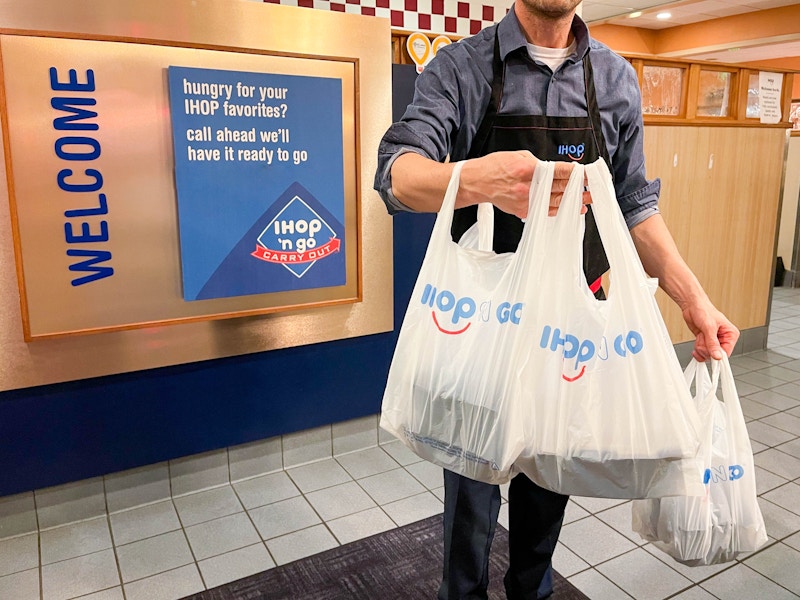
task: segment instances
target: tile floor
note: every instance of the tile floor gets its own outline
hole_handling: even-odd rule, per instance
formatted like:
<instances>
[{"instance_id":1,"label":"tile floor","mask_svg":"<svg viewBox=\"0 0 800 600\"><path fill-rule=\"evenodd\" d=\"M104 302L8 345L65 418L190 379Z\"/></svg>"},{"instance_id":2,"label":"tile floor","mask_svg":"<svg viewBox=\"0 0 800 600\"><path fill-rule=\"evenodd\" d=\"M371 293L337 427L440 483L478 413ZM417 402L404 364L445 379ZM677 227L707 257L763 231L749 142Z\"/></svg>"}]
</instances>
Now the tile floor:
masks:
<instances>
[{"instance_id":1,"label":"tile floor","mask_svg":"<svg viewBox=\"0 0 800 600\"><path fill-rule=\"evenodd\" d=\"M58 527L46 527L46 515L39 511L39 532L0 540L0 600L171 600L442 512L442 472L393 442L353 453L195 493ZM760 503L771 541L764 549L733 563L711 567L689 568L676 563L631 532L629 501L571 498L554 562L556 569L592 599L773 600L800 598L800 290L777 288L773 296L768 350L737 356L731 359L754 450ZM505 525L507 513L504 505L500 520Z\"/></svg>"}]
</instances>

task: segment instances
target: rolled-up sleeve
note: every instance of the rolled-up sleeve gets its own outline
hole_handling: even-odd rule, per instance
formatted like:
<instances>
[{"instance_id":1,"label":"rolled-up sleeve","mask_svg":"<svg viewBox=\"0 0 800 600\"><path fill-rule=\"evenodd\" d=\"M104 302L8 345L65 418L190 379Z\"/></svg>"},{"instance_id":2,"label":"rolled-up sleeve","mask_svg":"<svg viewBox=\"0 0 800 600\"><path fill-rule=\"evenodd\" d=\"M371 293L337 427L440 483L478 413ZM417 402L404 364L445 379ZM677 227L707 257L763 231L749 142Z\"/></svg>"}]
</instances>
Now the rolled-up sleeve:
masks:
<instances>
[{"instance_id":1,"label":"rolled-up sleeve","mask_svg":"<svg viewBox=\"0 0 800 600\"><path fill-rule=\"evenodd\" d=\"M374 188L380 195L390 214L411 210L396 198L392 192L391 168L395 160L404 153L413 152L438 162L443 162L448 159L460 161L484 108L480 103L483 95L490 89L489 76L481 72L469 55L476 51L466 44L459 43L443 47L416 80L414 98L399 121L392 124L383 137L378 147L378 163L374 181ZM476 80L484 83L476 85Z\"/></svg>"},{"instance_id":2,"label":"rolled-up sleeve","mask_svg":"<svg viewBox=\"0 0 800 600\"><path fill-rule=\"evenodd\" d=\"M630 64L613 54L611 60L619 62L619 68L603 70L607 79L597 81L598 99L602 109L603 128L612 158L616 196L627 225L631 228L659 212L658 206L661 184L659 179L647 180L646 176L643 143L644 131L641 96L637 76Z\"/></svg>"}]
</instances>

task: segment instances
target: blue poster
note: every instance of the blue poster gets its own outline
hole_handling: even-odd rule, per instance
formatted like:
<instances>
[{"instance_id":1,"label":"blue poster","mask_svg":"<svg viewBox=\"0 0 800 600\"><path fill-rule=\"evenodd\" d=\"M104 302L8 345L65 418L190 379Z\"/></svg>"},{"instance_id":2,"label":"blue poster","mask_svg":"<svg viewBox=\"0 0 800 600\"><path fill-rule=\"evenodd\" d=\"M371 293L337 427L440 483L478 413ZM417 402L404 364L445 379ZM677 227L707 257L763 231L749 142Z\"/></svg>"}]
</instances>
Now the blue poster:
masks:
<instances>
[{"instance_id":1,"label":"blue poster","mask_svg":"<svg viewBox=\"0 0 800 600\"><path fill-rule=\"evenodd\" d=\"M184 300L197 300L338 286L346 284L342 110L342 80L331 78L230 71L170 66L168 76L174 150Z\"/></svg>"}]
</instances>

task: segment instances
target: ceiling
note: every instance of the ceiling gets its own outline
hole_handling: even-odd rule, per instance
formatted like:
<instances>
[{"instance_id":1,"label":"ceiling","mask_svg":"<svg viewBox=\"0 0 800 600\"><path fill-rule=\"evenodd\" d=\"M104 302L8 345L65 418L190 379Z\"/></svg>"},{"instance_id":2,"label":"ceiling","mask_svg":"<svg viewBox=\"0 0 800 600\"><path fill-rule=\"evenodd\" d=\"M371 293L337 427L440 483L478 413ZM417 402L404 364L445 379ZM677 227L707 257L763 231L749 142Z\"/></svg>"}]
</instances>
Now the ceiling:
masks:
<instances>
[{"instance_id":1,"label":"ceiling","mask_svg":"<svg viewBox=\"0 0 800 600\"><path fill-rule=\"evenodd\" d=\"M778 8L800 3L784 0L691 0L666 2L662 0L583 0L581 12L583 19L591 25L608 24L652 30L660 30L732 16ZM697 53L683 52L683 56L699 60L713 60L729 63L759 62L776 59L797 58L800 62L800 21L795 28L796 35L785 35L775 38L766 37L756 42L752 40L742 44L730 43L724 48L698 48ZM656 18L656 14L663 11L671 13L671 19L661 20ZM641 17L633 18L627 16L636 11L642 11Z\"/></svg>"}]
</instances>

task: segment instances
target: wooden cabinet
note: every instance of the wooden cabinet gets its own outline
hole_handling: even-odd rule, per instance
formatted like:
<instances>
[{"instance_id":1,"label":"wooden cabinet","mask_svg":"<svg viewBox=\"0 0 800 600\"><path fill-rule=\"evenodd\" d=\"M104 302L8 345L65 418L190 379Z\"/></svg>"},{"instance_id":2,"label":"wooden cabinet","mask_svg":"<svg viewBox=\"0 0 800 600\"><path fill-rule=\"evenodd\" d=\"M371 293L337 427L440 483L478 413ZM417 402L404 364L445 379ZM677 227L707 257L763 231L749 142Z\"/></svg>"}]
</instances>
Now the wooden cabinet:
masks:
<instances>
[{"instance_id":1,"label":"wooden cabinet","mask_svg":"<svg viewBox=\"0 0 800 600\"><path fill-rule=\"evenodd\" d=\"M645 127L645 151L648 178L660 177L662 181L660 209L682 255L702 283L713 302L742 330L766 325L768 304L772 282L777 220L786 133L782 128L654 126ZM673 342L692 341L694 337L687 328L677 307L659 290L658 299Z\"/></svg>"}]
</instances>

